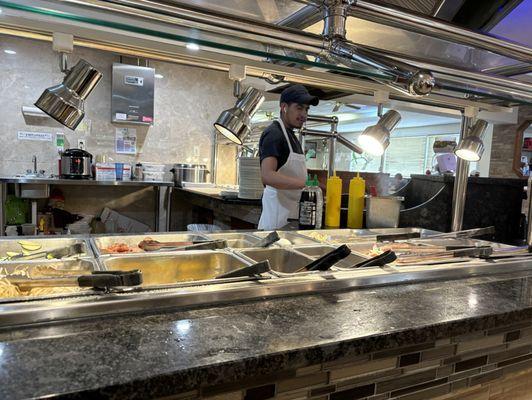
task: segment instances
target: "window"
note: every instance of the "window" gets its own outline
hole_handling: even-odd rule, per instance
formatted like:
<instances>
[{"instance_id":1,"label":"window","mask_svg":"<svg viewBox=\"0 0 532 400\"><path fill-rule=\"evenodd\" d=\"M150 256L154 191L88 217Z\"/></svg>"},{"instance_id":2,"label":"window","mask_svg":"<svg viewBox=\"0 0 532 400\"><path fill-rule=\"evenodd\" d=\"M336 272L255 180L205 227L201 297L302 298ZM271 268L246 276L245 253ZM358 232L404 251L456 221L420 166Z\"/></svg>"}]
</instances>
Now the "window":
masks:
<instances>
[{"instance_id":1,"label":"window","mask_svg":"<svg viewBox=\"0 0 532 400\"><path fill-rule=\"evenodd\" d=\"M417 137L406 137L390 138L390 144L385 154L384 171L393 175L400 172L403 176L409 176L412 174L423 174L425 170L427 136L419 136Z\"/></svg>"}]
</instances>

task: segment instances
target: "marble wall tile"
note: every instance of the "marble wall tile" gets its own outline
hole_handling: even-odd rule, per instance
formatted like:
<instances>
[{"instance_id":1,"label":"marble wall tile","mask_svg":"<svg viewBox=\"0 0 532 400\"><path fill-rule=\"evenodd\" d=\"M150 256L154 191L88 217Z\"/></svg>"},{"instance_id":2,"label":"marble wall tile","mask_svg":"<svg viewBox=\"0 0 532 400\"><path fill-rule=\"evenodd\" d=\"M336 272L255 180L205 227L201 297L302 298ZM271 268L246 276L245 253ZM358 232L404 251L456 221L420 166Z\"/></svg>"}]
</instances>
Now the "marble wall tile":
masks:
<instances>
[{"instance_id":1,"label":"marble wall tile","mask_svg":"<svg viewBox=\"0 0 532 400\"><path fill-rule=\"evenodd\" d=\"M226 73L168 63L151 61L149 65L164 77L155 81L155 122L153 127L137 127L138 144L136 156L119 155L114 152L115 127L128 126L111 123L111 76L113 62L120 62L120 57L112 53L77 47L69 58L69 65L73 65L81 58L86 59L103 73L104 77L88 99L86 105L86 120L90 122L91 129L87 132L78 130L73 132L53 122L47 122L52 126L34 125L35 121L25 121L21 112L22 105L33 105L44 89L60 82L63 76L59 69L59 56L52 50L51 43L0 35L0 62L4 72L0 77L0 175L10 175L22 173L31 166L31 158L35 153L39 162L39 168L57 174L55 133L65 133L69 147L77 147L78 138L86 139L87 150L95 156L100 154L110 156L114 161L134 163L140 161L164 163L168 164L189 162L206 164L210 168L214 129L212 124L222 110L233 106L235 101L232 95L232 84ZM236 177L236 146L218 146L221 148L218 175L220 182L234 184ZM54 133L54 142L17 141L17 133L22 130ZM15 50L18 54L10 55L4 53L5 48Z\"/></svg>"}]
</instances>

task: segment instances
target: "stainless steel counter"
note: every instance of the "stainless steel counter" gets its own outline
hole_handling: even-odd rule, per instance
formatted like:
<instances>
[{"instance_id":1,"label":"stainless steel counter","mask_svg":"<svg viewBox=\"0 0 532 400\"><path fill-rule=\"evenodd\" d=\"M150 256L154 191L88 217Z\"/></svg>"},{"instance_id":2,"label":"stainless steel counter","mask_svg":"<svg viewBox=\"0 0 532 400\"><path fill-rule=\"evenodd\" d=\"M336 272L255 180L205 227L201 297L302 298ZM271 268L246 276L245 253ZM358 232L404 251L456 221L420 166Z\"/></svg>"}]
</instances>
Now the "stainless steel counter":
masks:
<instances>
[{"instance_id":1,"label":"stainless steel counter","mask_svg":"<svg viewBox=\"0 0 532 400\"><path fill-rule=\"evenodd\" d=\"M25 187L40 187L49 188L49 185L64 186L102 186L111 188L116 187L136 187L140 188L153 187L155 199L154 220L154 227L156 232L165 232L169 230L170 222L170 218L171 202L174 183L169 181L109 181L77 179L42 178L21 176L5 176L0 178L0 236L5 236L5 211L4 206L6 199L8 184L13 184L19 189Z\"/></svg>"},{"instance_id":2,"label":"stainless steel counter","mask_svg":"<svg viewBox=\"0 0 532 400\"><path fill-rule=\"evenodd\" d=\"M134 181L136 180L128 181L107 181L88 179L70 179L48 178L22 177L13 176L9 177L0 177L0 183L7 183L30 184L68 185L81 185L114 186L162 186L173 187L175 183L168 181Z\"/></svg>"},{"instance_id":3,"label":"stainless steel counter","mask_svg":"<svg viewBox=\"0 0 532 400\"><path fill-rule=\"evenodd\" d=\"M29 297L0 299L0 327L12 326L135 312L202 305L202 306L271 297L286 296L425 282L459 280L473 277L505 274L509 272L530 274L532 264L527 256L506 260L491 260L471 259L437 265L420 264L412 265L389 264L383 267L371 267L356 269L337 264L328 271L322 272L318 271L291 273L296 262L302 266L318 258L323 251L323 246L338 247L342 234L349 246L372 243L375 239L375 234L403 233L404 229L360 230L305 231L306 237L297 232L289 232L292 237L302 239L291 244L277 243L266 249L231 247L214 251L208 250L146 252L136 246L146 235L99 235L90 237L90 244L94 251L96 267L101 270L116 269L139 269L147 276L143 286L134 288L117 288L109 292L90 290L80 292ZM245 265L249 265L268 258L272 264L272 271L250 277L215 279L218 274ZM102 248L119 242L128 244L131 248L129 253L102 254ZM183 240L183 232L166 233L148 233L153 239L162 241ZM217 232L216 237L234 238L237 231ZM258 238L263 232L252 231L238 234ZM435 232L420 230L422 235L428 242ZM47 267L50 262L45 260L33 263L36 267ZM364 259L368 256L353 249L353 256ZM6 267L13 262L0 262L0 267ZM210 234L205 232L199 235L211 240Z\"/></svg>"}]
</instances>

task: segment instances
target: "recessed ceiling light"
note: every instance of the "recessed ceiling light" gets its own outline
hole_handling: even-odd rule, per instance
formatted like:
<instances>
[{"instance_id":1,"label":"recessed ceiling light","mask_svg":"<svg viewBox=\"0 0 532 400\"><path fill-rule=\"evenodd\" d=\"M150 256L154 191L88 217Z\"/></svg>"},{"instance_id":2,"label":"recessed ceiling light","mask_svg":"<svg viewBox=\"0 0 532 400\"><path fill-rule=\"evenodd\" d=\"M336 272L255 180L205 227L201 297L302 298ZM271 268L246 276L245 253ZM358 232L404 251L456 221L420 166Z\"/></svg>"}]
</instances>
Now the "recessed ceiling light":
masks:
<instances>
[{"instance_id":1,"label":"recessed ceiling light","mask_svg":"<svg viewBox=\"0 0 532 400\"><path fill-rule=\"evenodd\" d=\"M6 49L5 51L4 49L4 53L12 55L16 54L16 51L10 49Z\"/></svg>"},{"instance_id":2,"label":"recessed ceiling light","mask_svg":"<svg viewBox=\"0 0 532 400\"><path fill-rule=\"evenodd\" d=\"M156 79L161 79L165 77L161 74L156 74L154 75Z\"/></svg>"},{"instance_id":3,"label":"recessed ceiling light","mask_svg":"<svg viewBox=\"0 0 532 400\"><path fill-rule=\"evenodd\" d=\"M200 48L198 44L190 42L186 44L186 48L193 51L198 51Z\"/></svg>"}]
</instances>

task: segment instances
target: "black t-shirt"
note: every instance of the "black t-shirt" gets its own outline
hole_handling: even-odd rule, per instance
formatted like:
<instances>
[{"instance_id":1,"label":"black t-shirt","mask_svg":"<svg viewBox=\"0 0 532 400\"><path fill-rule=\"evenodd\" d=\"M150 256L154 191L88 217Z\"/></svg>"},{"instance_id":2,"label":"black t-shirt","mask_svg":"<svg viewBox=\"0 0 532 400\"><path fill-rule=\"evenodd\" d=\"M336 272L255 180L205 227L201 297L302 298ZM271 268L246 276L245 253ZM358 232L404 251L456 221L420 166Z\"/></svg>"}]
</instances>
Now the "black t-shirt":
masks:
<instances>
[{"instance_id":1,"label":"black t-shirt","mask_svg":"<svg viewBox=\"0 0 532 400\"><path fill-rule=\"evenodd\" d=\"M281 168L287 161L290 151L288 144L278 121L274 121L271 125L266 128L261 136L259 143L259 151L260 161L268 157L276 157L278 162L277 170ZM299 141L294 134L292 129L286 129L294 152L301 154L303 154L303 150Z\"/></svg>"}]
</instances>

